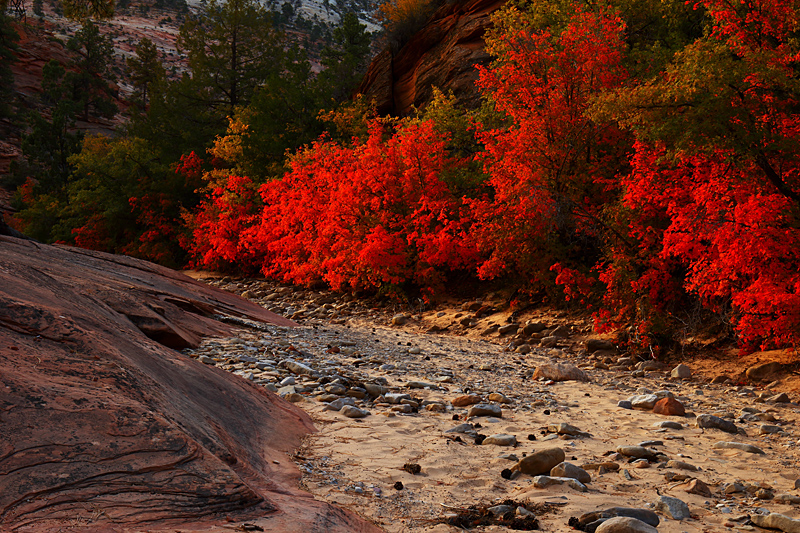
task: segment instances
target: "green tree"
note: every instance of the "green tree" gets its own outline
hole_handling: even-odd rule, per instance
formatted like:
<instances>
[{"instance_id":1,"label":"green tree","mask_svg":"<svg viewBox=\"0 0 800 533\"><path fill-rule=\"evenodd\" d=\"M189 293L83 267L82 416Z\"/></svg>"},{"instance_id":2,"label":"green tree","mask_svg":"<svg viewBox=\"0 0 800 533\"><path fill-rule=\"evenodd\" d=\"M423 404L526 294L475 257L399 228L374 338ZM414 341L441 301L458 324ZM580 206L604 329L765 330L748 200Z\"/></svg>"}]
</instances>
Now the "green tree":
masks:
<instances>
[{"instance_id":1,"label":"green tree","mask_svg":"<svg viewBox=\"0 0 800 533\"><path fill-rule=\"evenodd\" d=\"M83 120L88 120L91 111L96 116L112 117L117 111L117 107L113 101L113 91L110 84L114 80L109 61L113 56L113 45L109 37L101 35L98 26L87 19L82 27L67 43L67 48L76 54L77 59L72 62L74 69L67 75L73 89L72 97L81 107Z\"/></svg>"},{"instance_id":2,"label":"green tree","mask_svg":"<svg viewBox=\"0 0 800 533\"><path fill-rule=\"evenodd\" d=\"M151 88L155 84L161 83L166 77L166 72L159 58L158 50L153 42L149 39L145 37L140 41L135 50L136 56L127 59L128 74L131 82L134 88L134 98L143 108L148 106L151 94Z\"/></svg>"},{"instance_id":3,"label":"green tree","mask_svg":"<svg viewBox=\"0 0 800 533\"><path fill-rule=\"evenodd\" d=\"M320 74L321 82L328 86L328 90L333 98L337 101L342 101L350 98L352 92L361 80L369 62L370 55L371 36L366 30L366 25L360 23L355 13L350 12L343 15L341 25L334 29L332 37L332 44L323 48L321 56L325 70Z\"/></svg>"},{"instance_id":4,"label":"green tree","mask_svg":"<svg viewBox=\"0 0 800 533\"><path fill-rule=\"evenodd\" d=\"M269 16L262 6L253 0L229 0L222 4L215 0L211 0L200 15L187 21L182 27L177 43L179 50L187 55L190 77L183 82L187 99L196 105L212 109L225 127L224 118L232 114L237 106L248 104L259 86L263 84L275 67L275 61L282 49L281 41L272 27Z\"/></svg>"},{"instance_id":5,"label":"green tree","mask_svg":"<svg viewBox=\"0 0 800 533\"><path fill-rule=\"evenodd\" d=\"M114 0L63 0L63 12L65 17L75 20L87 20L91 18L98 19L107 19L112 17L114 13Z\"/></svg>"},{"instance_id":6,"label":"green tree","mask_svg":"<svg viewBox=\"0 0 800 533\"><path fill-rule=\"evenodd\" d=\"M11 68L11 64L16 58L15 53L19 37L11 24L11 19L6 15L4 11L0 11L0 117L8 116L11 112L11 104L13 92L14 77Z\"/></svg>"}]
</instances>

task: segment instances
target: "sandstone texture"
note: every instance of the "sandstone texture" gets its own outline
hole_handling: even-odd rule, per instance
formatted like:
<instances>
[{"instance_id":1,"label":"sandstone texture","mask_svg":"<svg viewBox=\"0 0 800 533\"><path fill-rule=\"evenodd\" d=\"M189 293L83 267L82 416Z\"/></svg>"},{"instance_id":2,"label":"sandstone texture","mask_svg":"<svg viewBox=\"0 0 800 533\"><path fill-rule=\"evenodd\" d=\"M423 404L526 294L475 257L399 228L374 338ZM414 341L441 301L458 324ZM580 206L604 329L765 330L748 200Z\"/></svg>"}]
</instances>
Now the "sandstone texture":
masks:
<instances>
[{"instance_id":1,"label":"sandstone texture","mask_svg":"<svg viewBox=\"0 0 800 533\"><path fill-rule=\"evenodd\" d=\"M328 504L317 501L296 487L299 474L288 454L313 427L307 414L262 388L211 365L203 364L170 348L196 347L203 335L226 335L232 327L218 319L222 316L292 326L292 322L240 298L203 285L179 273L139 260L65 247L50 246L0 236L0 503L0 530L58 531L77 520L90 531L125 531L180 526L182 531L234 526L243 519L277 531L310 531L324 523L326 531L372 531L376 528Z\"/></svg>"}]
</instances>

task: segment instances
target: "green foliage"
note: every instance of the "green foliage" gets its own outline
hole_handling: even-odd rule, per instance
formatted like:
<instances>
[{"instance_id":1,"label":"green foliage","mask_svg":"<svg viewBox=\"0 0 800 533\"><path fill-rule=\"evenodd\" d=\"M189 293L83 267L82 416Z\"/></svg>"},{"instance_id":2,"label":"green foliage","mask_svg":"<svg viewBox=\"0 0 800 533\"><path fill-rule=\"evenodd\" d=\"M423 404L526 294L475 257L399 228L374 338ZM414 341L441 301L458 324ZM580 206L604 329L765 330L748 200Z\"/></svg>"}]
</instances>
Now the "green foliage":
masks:
<instances>
[{"instance_id":1,"label":"green foliage","mask_svg":"<svg viewBox=\"0 0 800 533\"><path fill-rule=\"evenodd\" d=\"M62 0L64 16L71 19L84 21L90 19L107 19L113 17L114 13L114 0Z\"/></svg>"},{"instance_id":2,"label":"green foliage","mask_svg":"<svg viewBox=\"0 0 800 533\"><path fill-rule=\"evenodd\" d=\"M159 58L158 50L153 42L149 39L145 37L138 44L135 50L136 56L127 59L128 76L134 88L134 99L139 106L146 108L149 103L153 86L163 82L166 77L166 72Z\"/></svg>"},{"instance_id":3,"label":"green foliage","mask_svg":"<svg viewBox=\"0 0 800 533\"><path fill-rule=\"evenodd\" d=\"M10 116L12 109L11 105L12 99L14 78L11 66L12 62L16 60L15 51L17 48L18 35L11 24L11 19L5 14L4 10L0 10L0 118Z\"/></svg>"},{"instance_id":4,"label":"green foliage","mask_svg":"<svg viewBox=\"0 0 800 533\"><path fill-rule=\"evenodd\" d=\"M370 34L366 32L366 25L361 24L354 13L350 12L343 16L340 26L334 29L332 37L332 45L322 48L322 63L325 69L320 75L320 81L326 88L328 93L337 101L348 99L361 80L369 62L369 55L371 40Z\"/></svg>"},{"instance_id":5,"label":"green foliage","mask_svg":"<svg viewBox=\"0 0 800 533\"><path fill-rule=\"evenodd\" d=\"M88 19L77 33L67 41L67 49L74 53L77 59L72 62L70 71L65 78L65 82L70 84L72 88L71 98L77 103L82 110L82 120L88 120L90 113L96 116L111 117L118 111L117 107L113 100L114 95L110 83L115 80L110 68L110 60L113 55L113 45L110 38L101 34L98 27Z\"/></svg>"}]
</instances>

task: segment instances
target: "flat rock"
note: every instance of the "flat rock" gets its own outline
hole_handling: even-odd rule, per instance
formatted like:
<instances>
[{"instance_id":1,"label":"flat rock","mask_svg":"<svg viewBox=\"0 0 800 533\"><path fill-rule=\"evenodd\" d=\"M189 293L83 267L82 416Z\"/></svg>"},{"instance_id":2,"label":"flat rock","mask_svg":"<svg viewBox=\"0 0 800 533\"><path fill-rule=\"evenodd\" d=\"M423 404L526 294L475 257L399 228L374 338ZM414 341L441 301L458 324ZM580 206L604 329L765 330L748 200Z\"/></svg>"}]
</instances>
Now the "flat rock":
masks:
<instances>
[{"instance_id":1,"label":"flat rock","mask_svg":"<svg viewBox=\"0 0 800 533\"><path fill-rule=\"evenodd\" d=\"M667 468L673 468L682 470L693 471L697 471L698 469L696 466L679 460L669 460L666 465Z\"/></svg>"},{"instance_id":2,"label":"flat rock","mask_svg":"<svg viewBox=\"0 0 800 533\"><path fill-rule=\"evenodd\" d=\"M585 492L589 490L585 485L576 479L567 477L555 477L543 475L535 476L533 480L533 485L537 488L545 488L554 485L566 485L581 492Z\"/></svg>"},{"instance_id":3,"label":"flat rock","mask_svg":"<svg viewBox=\"0 0 800 533\"><path fill-rule=\"evenodd\" d=\"M657 422L653 424L653 427L681 430L685 427L681 424L673 421L663 421L661 422Z\"/></svg>"},{"instance_id":4,"label":"flat rock","mask_svg":"<svg viewBox=\"0 0 800 533\"><path fill-rule=\"evenodd\" d=\"M585 437L589 437L592 435L589 433L581 430L575 426L567 423L560 423L547 426L549 431L562 435L567 435Z\"/></svg>"},{"instance_id":5,"label":"flat rock","mask_svg":"<svg viewBox=\"0 0 800 533\"><path fill-rule=\"evenodd\" d=\"M696 417L696 424L698 428L711 428L720 430L728 433L737 434L738 430L737 426L732 422L716 416L708 414L701 414Z\"/></svg>"},{"instance_id":6,"label":"flat rock","mask_svg":"<svg viewBox=\"0 0 800 533\"><path fill-rule=\"evenodd\" d=\"M778 362L773 361L752 366L746 370L746 375L748 379L755 381L760 381L769 379L777 373L778 373L783 369L784 365Z\"/></svg>"},{"instance_id":7,"label":"flat rock","mask_svg":"<svg viewBox=\"0 0 800 533\"><path fill-rule=\"evenodd\" d=\"M372 414L368 411L351 405L346 405L341 408L340 413L345 416L349 418L364 418Z\"/></svg>"},{"instance_id":8,"label":"flat rock","mask_svg":"<svg viewBox=\"0 0 800 533\"><path fill-rule=\"evenodd\" d=\"M654 452L646 447L633 445L625 445L617 447L616 452L625 456L639 458L646 458L654 456Z\"/></svg>"},{"instance_id":9,"label":"flat rock","mask_svg":"<svg viewBox=\"0 0 800 533\"><path fill-rule=\"evenodd\" d=\"M542 379L556 381L579 381L586 382L590 381L588 375L582 370L574 365L563 363L548 363L537 367L533 375L533 379Z\"/></svg>"},{"instance_id":10,"label":"flat rock","mask_svg":"<svg viewBox=\"0 0 800 533\"><path fill-rule=\"evenodd\" d=\"M661 512L666 516L675 520L683 520L691 517L691 513L687 504L681 500L677 498L661 495L655 504L655 510Z\"/></svg>"},{"instance_id":11,"label":"flat rock","mask_svg":"<svg viewBox=\"0 0 800 533\"><path fill-rule=\"evenodd\" d=\"M764 528L781 530L786 533L800 533L800 520L791 518L785 515L775 513L771 513L765 516L755 514L751 516L751 520L756 526Z\"/></svg>"},{"instance_id":12,"label":"flat rock","mask_svg":"<svg viewBox=\"0 0 800 533\"><path fill-rule=\"evenodd\" d=\"M484 400L481 396L477 395L467 394L469 395L462 395L454 398L451 402L454 407L463 407L480 403Z\"/></svg>"},{"instance_id":13,"label":"flat rock","mask_svg":"<svg viewBox=\"0 0 800 533\"><path fill-rule=\"evenodd\" d=\"M750 453L756 454L765 455L765 453L762 449L750 444L737 442L723 441L713 443L712 448L717 449L734 449L744 451Z\"/></svg>"},{"instance_id":14,"label":"flat rock","mask_svg":"<svg viewBox=\"0 0 800 533\"><path fill-rule=\"evenodd\" d=\"M611 341L604 339L589 339L585 341L586 350L591 354L599 350L606 350L611 351L615 350L615 346Z\"/></svg>"},{"instance_id":15,"label":"flat rock","mask_svg":"<svg viewBox=\"0 0 800 533\"><path fill-rule=\"evenodd\" d=\"M515 435L503 434L496 434L485 438L482 443L482 445L514 446L517 442Z\"/></svg>"},{"instance_id":16,"label":"flat rock","mask_svg":"<svg viewBox=\"0 0 800 533\"><path fill-rule=\"evenodd\" d=\"M693 479L678 487L679 488L687 493L700 495L706 497L712 497L712 492L710 488L707 484L702 481L698 479Z\"/></svg>"},{"instance_id":17,"label":"flat rock","mask_svg":"<svg viewBox=\"0 0 800 533\"><path fill-rule=\"evenodd\" d=\"M617 516L606 520L596 528L595 533L657 533L658 529L638 519L624 516Z\"/></svg>"},{"instance_id":18,"label":"flat rock","mask_svg":"<svg viewBox=\"0 0 800 533\"><path fill-rule=\"evenodd\" d=\"M495 404L484 403L480 403L472 406L468 411L467 416L468 418L482 416L502 417L502 410L500 406Z\"/></svg>"},{"instance_id":19,"label":"flat rock","mask_svg":"<svg viewBox=\"0 0 800 533\"><path fill-rule=\"evenodd\" d=\"M590 512L580 516L578 520L579 527L583 527L600 519L608 519L616 517L625 517L634 518L643 522L653 527L657 527L660 522L658 515L651 510L639 508L617 507L613 507L603 510Z\"/></svg>"},{"instance_id":20,"label":"flat rock","mask_svg":"<svg viewBox=\"0 0 800 533\"><path fill-rule=\"evenodd\" d=\"M531 476L546 475L557 465L565 460L565 452L560 448L554 447L536 451L520 460L512 469Z\"/></svg>"},{"instance_id":21,"label":"flat rock","mask_svg":"<svg viewBox=\"0 0 800 533\"><path fill-rule=\"evenodd\" d=\"M317 500L297 487L298 470L286 457L314 427L308 414L250 381L195 360L175 350L198 346L202 337L226 336L246 324L258 329L269 323L290 327L296 324L247 300L196 281L183 274L139 259L64 246L52 246L1 236L0 241L0 343L0 404L15 407L2 410L0 451L0 530L57 531L87 515L87 504L100 506L85 529L95 531L173 530L191 522L193 529L220 529L234 522L251 521L273 531L309 532L322 522L339 532L379 530L351 513Z\"/></svg>"}]
</instances>

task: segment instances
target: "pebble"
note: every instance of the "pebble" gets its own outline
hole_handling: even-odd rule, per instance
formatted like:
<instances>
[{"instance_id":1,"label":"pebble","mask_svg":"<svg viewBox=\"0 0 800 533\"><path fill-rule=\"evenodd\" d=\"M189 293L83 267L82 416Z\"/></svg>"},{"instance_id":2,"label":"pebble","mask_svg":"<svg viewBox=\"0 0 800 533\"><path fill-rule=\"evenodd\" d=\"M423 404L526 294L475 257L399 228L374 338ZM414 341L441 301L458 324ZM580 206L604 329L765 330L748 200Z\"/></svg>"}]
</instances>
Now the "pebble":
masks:
<instances>
[{"instance_id":1,"label":"pebble","mask_svg":"<svg viewBox=\"0 0 800 533\"><path fill-rule=\"evenodd\" d=\"M766 424L762 424L759 428L759 434L773 434L782 432L783 428L780 426Z\"/></svg>"},{"instance_id":2,"label":"pebble","mask_svg":"<svg viewBox=\"0 0 800 533\"><path fill-rule=\"evenodd\" d=\"M363 418L368 416L371 414L369 411L350 405L344 405L341 410L340 413L349 418Z\"/></svg>"},{"instance_id":3,"label":"pebble","mask_svg":"<svg viewBox=\"0 0 800 533\"><path fill-rule=\"evenodd\" d=\"M604 520L595 530L595 533L657 533L658 529L638 519L624 516L618 516Z\"/></svg>"},{"instance_id":4,"label":"pebble","mask_svg":"<svg viewBox=\"0 0 800 533\"><path fill-rule=\"evenodd\" d=\"M587 433L572 425L567 423L559 423L561 424L549 425L548 427L548 431L562 435L566 435L582 437L590 437L592 434Z\"/></svg>"},{"instance_id":5,"label":"pebble","mask_svg":"<svg viewBox=\"0 0 800 533\"><path fill-rule=\"evenodd\" d=\"M616 450L616 452L622 455L630 457L641 458L645 458L652 457L655 453L651 450L642 446L627 445L625 446L619 446Z\"/></svg>"},{"instance_id":6,"label":"pebble","mask_svg":"<svg viewBox=\"0 0 800 533\"><path fill-rule=\"evenodd\" d=\"M482 443L482 445L514 446L518 443L514 435L504 434L496 434L485 438Z\"/></svg>"},{"instance_id":7,"label":"pebble","mask_svg":"<svg viewBox=\"0 0 800 533\"><path fill-rule=\"evenodd\" d=\"M711 448L718 449L735 449L755 454L765 455L765 452L761 449L753 445L737 442L724 441L720 441L713 444Z\"/></svg>"},{"instance_id":8,"label":"pebble","mask_svg":"<svg viewBox=\"0 0 800 533\"><path fill-rule=\"evenodd\" d=\"M655 503L655 510L661 512L668 517L677 520L683 520L691 517L691 514L688 505L680 499L668 496L661 495Z\"/></svg>"},{"instance_id":9,"label":"pebble","mask_svg":"<svg viewBox=\"0 0 800 533\"><path fill-rule=\"evenodd\" d=\"M489 401L502 404L508 404L513 403L512 400L507 397L501 393L495 393L497 392L489 394L488 399Z\"/></svg>"},{"instance_id":10,"label":"pebble","mask_svg":"<svg viewBox=\"0 0 800 533\"><path fill-rule=\"evenodd\" d=\"M697 467L691 464L682 461L676 460L669 460L666 465L667 468L674 468L682 470L697 471L698 469Z\"/></svg>"},{"instance_id":11,"label":"pebble","mask_svg":"<svg viewBox=\"0 0 800 533\"><path fill-rule=\"evenodd\" d=\"M697 428L710 428L719 429L725 432L734 434L738 433L738 428L734 423L719 417L709 414L702 414L697 416L696 421Z\"/></svg>"},{"instance_id":12,"label":"pebble","mask_svg":"<svg viewBox=\"0 0 800 533\"><path fill-rule=\"evenodd\" d=\"M565 452L560 448L555 447L536 451L519 461L512 469L531 476L546 475L557 465L565 460Z\"/></svg>"},{"instance_id":13,"label":"pebble","mask_svg":"<svg viewBox=\"0 0 800 533\"><path fill-rule=\"evenodd\" d=\"M662 398L656 402L653 408L653 413L668 416L685 416L686 413L685 408L681 402L674 398L669 397L667 398Z\"/></svg>"},{"instance_id":14,"label":"pebble","mask_svg":"<svg viewBox=\"0 0 800 533\"><path fill-rule=\"evenodd\" d=\"M582 483L576 479L567 477L553 477L544 475L534 476L533 485L537 488L545 488L554 485L567 485L575 490L582 492L588 491L588 488Z\"/></svg>"},{"instance_id":15,"label":"pebble","mask_svg":"<svg viewBox=\"0 0 800 533\"><path fill-rule=\"evenodd\" d=\"M202 355L198 357L198 361L204 364L211 365L213 365L217 362L212 358L206 355Z\"/></svg>"},{"instance_id":16,"label":"pebble","mask_svg":"<svg viewBox=\"0 0 800 533\"><path fill-rule=\"evenodd\" d=\"M673 368L670 374L672 378L682 379L686 379L691 378L692 374L690 367L684 364L680 364Z\"/></svg>"},{"instance_id":17,"label":"pebble","mask_svg":"<svg viewBox=\"0 0 800 533\"><path fill-rule=\"evenodd\" d=\"M483 403L482 403L471 406L467 414L467 418L482 416L494 416L502 418L502 411L501 407L495 404Z\"/></svg>"},{"instance_id":18,"label":"pebble","mask_svg":"<svg viewBox=\"0 0 800 533\"><path fill-rule=\"evenodd\" d=\"M476 404L483 402L483 398L478 395L464 395L454 398L451 402L454 407L463 407Z\"/></svg>"},{"instance_id":19,"label":"pebble","mask_svg":"<svg viewBox=\"0 0 800 533\"><path fill-rule=\"evenodd\" d=\"M586 470L568 462L562 462L551 469L550 476L555 477L576 479L582 483L586 484L591 482L591 475Z\"/></svg>"},{"instance_id":20,"label":"pebble","mask_svg":"<svg viewBox=\"0 0 800 533\"><path fill-rule=\"evenodd\" d=\"M680 430L684 428L682 424L672 421L663 421L661 422L656 422L653 427L669 429L673 429Z\"/></svg>"},{"instance_id":21,"label":"pebble","mask_svg":"<svg viewBox=\"0 0 800 533\"><path fill-rule=\"evenodd\" d=\"M588 375L581 369L573 365L565 363L551 363L537 366L533 375L533 379L551 380L556 382L561 381L579 381L586 382L590 381Z\"/></svg>"}]
</instances>

